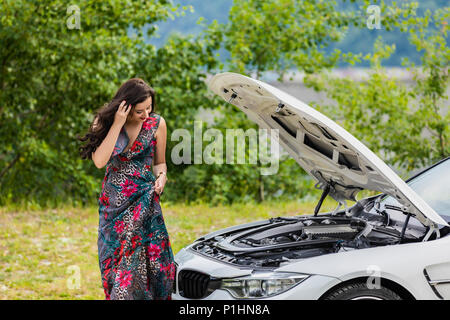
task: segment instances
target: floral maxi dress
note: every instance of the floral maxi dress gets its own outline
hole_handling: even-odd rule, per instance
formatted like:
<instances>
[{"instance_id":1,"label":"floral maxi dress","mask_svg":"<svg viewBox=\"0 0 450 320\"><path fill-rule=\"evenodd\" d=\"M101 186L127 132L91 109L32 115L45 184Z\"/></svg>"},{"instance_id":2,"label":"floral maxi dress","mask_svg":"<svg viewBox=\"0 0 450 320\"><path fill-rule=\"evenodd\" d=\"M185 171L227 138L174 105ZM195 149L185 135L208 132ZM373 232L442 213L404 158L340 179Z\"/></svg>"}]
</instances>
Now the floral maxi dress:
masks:
<instances>
[{"instance_id":1,"label":"floral maxi dress","mask_svg":"<svg viewBox=\"0 0 450 320\"><path fill-rule=\"evenodd\" d=\"M98 200L99 208L98 251L99 263L106 300L165 299L171 299L175 271L174 258L159 202L159 197L154 190L155 177L151 166L156 144L155 134L160 121L160 115L152 113L145 121L135 141L130 149L124 152L129 140L126 130L122 128L111 157L107 164L101 194Z\"/></svg>"}]
</instances>

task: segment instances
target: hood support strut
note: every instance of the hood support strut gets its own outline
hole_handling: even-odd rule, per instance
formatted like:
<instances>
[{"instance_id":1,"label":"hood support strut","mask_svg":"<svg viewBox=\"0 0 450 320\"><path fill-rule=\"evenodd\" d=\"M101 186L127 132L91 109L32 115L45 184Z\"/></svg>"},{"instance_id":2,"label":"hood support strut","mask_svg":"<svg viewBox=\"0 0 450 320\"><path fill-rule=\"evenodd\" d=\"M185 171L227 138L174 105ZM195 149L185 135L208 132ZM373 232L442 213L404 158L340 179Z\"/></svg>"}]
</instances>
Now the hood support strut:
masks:
<instances>
[{"instance_id":1,"label":"hood support strut","mask_svg":"<svg viewBox=\"0 0 450 320\"><path fill-rule=\"evenodd\" d=\"M319 201L315 208L314 212L314 216L316 217L321 207L324 200L330 191L330 184L326 184L326 185L321 196Z\"/></svg>"}]
</instances>

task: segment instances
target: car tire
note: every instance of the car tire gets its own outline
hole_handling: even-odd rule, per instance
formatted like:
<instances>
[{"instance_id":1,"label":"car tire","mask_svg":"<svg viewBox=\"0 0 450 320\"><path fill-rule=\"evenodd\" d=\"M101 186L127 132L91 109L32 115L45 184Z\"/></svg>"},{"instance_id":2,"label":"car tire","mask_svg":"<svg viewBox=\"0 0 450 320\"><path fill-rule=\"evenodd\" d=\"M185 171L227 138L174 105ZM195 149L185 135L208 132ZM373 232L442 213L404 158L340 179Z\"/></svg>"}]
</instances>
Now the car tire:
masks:
<instances>
[{"instance_id":1,"label":"car tire","mask_svg":"<svg viewBox=\"0 0 450 320\"><path fill-rule=\"evenodd\" d=\"M342 286L336 289L324 297L325 300L403 300L398 294L391 290L387 288L382 286L378 289L369 289L365 283L353 283Z\"/></svg>"}]
</instances>

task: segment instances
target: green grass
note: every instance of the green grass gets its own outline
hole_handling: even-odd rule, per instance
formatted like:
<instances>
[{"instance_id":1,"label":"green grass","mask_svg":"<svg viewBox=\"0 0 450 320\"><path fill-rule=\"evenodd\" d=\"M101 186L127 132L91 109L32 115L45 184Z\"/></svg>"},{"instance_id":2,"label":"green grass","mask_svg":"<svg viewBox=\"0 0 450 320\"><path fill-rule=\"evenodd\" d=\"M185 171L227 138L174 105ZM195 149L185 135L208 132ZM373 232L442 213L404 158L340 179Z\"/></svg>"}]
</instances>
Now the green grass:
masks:
<instances>
[{"instance_id":1,"label":"green grass","mask_svg":"<svg viewBox=\"0 0 450 320\"><path fill-rule=\"evenodd\" d=\"M97 243L98 212L96 207L82 209L71 207L42 210L37 209L25 210L17 210L17 208L3 207L0 211L0 299L104 299L98 264ZM225 227L268 218L312 213L316 203L292 202L268 202L261 204L240 204L212 207L202 204L192 205L161 203L163 214L170 238L174 254L200 236ZM336 203L332 201L325 201L321 211L333 209ZM72 279L79 279L78 283Z\"/></svg>"}]
</instances>

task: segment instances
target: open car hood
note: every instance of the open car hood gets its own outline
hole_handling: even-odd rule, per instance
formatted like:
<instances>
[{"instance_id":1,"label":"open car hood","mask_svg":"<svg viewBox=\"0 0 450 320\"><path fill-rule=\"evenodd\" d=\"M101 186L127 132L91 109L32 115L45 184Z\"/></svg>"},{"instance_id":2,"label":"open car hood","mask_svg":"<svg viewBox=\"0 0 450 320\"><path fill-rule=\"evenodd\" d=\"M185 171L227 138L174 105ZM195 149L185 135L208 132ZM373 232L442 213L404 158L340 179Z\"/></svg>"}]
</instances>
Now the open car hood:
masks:
<instances>
[{"instance_id":1,"label":"open car hood","mask_svg":"<svg viewBox=\"0 0 450 320\"><path fill-rule=\"evenodd\" d=\"M323 189L328 185L330 189L329 195L341 204L348 200L356 201L356 196L359 191L365 189L379 191L395 197L403 207L404 211L409 212L425 225L434 227L438 224L448 225L446 221L440 216L419 196L387 165L361 142L343 128L321 113L294 97L266 83L237 73L226 72L217 74L210 79L208 86L212 91L247 114L248 118L258 124L260 128L271 129L278 129L280 145L298 162L300 166L318 182L319 188Z\"/></svg>"}]
</instances>

